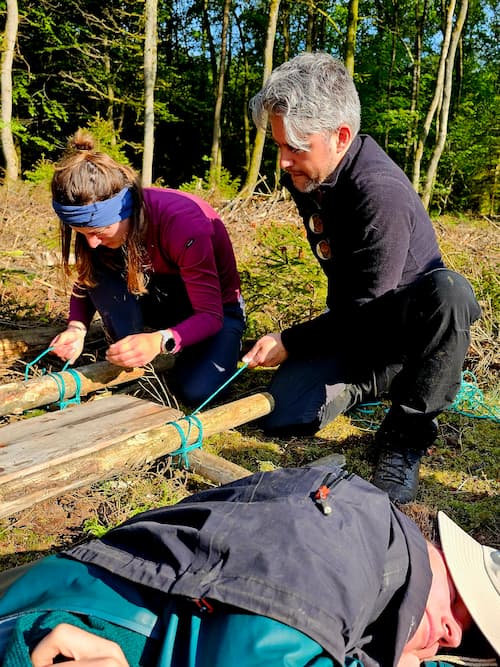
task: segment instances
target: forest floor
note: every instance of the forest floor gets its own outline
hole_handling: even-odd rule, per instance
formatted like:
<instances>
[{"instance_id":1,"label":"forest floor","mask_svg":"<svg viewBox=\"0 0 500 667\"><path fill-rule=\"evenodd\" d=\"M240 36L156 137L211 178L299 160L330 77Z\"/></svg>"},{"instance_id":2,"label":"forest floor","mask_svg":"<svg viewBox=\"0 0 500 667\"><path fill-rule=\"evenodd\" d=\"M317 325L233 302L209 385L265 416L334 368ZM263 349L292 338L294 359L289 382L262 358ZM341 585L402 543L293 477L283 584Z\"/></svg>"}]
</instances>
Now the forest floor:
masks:
<instances>
[{"instance_id":1,"label":"forest floor","mask_svg":"<svg viewBox=\"0 0 500 667\"><path fill-rule=\"evenodd\" d=\"M448 410L439 417L439 438L423 461L418 500L404 508L411 516L428 517L438 508L446 511L477 538L500 547L499 463L500 459L499 426L488 414L498 414L499 399L498 372L500 366L499 343L500 280L498 274L499 227L491 220L446 216L434 221L446 263L471 279L483 309L483 318L474 325L472 341L466 365L488 411L467 415ZM218 203L231 236L241 270L250 323L245 346L257 335L289 325L296 315L320 312L322 294L321 279L304 246L299 220L291 202L271 195L246 202ZM167 456L154 464L44 502L0 521L0 570L26 562L97 535L136 512L173 502L211 482L173 466ZM58 267L58 224L51 208L48 188L21 184L10 188L0 188L0 330L26 329L43 326L64 326L69 290ZM297 437L284 440L266 437L256 425L251 423L206 439L203 447L252 471L304 465L331 454L344 455L347 467L368 479L374 467L369 454L375 430L386 408L382 403L369 412L342 416L312 437ZM247 370L237 377L223 403L265 389L272 372L267 370ZM156 401L159 394L168 395L168 374L119 389ZM23 359L0 363L0 383L21 381L32 358L28 353ZM104 337L87 346L77 366L104 359ZM292 287L289 280L308 282L308 275L316 276L306 290ZM62 367L54 357L47 357L51 371ZM16 420L30 415L0 418L0 426Z\"/></svg>"}]
</instances>

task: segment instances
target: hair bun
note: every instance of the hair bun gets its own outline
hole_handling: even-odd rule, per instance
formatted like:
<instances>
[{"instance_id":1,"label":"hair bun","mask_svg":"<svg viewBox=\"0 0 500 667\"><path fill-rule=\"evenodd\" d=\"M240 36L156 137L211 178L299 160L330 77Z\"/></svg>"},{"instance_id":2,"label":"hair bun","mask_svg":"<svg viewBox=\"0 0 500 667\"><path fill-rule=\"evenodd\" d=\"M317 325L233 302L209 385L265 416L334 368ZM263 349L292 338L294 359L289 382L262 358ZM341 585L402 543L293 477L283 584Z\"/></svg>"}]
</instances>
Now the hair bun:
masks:
<instances>
[{"instance_id":1,"label":"hair bun","mask_svg":"<svg viewBox=\"0 0 500 667\"><path fill-rule=\"evenodd\" d=\"M73 137L69 140L69 148L79 151L93 151L95 147L95 140L93 136L89 131L85 130L78 130Z\"/></svg>"}]
</instances>

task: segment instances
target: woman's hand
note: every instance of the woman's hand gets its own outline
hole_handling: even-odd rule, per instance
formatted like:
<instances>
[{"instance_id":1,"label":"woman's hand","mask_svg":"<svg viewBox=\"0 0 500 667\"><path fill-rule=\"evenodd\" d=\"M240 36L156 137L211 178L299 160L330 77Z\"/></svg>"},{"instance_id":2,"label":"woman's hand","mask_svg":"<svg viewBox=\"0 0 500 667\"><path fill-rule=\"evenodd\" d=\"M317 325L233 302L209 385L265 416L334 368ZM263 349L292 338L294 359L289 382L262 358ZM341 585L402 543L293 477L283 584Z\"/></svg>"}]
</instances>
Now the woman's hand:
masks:
<instances>
[{"instance_id":1,"label":"woman's hand","mask_svg":"<svg viewBox=\"0 0 500 667\"><path fill-rule=\"evenodd\" d=\"M31 655L33 667L47 667L54 664L55 658L61 655L69 659L66 664L75 664L81 667L130 667L119 645L113 642L71 625L63 623L57 626L36 646Z\"/></svg>"},{"instance_id":2,"label":"woman's hand","mask_svg":"<svg viewBox=\"0 0 500 667\"><path fill-rule=\"evenodd\" d=\"M51 342L49 346L53 348L53 353L65 361L69 361L71 365L76 361L81 354L83 350L86 332L86 328L82 323L74 322L70 322L66 330L57 335Z\"/></svg>"},{"instance_id":3,"label":"woman's hand","mask_svg":"<svg viewBox=\"0 0 500 667\"><path fill-rule=\"evenodd\" d=\"M288 353L283 345L280 334L267 334L258 340L252 348L242 359L251 369L257 366L272 367L279 365L288 357Z\"/></svg>"},{"instance_id":4,"label":"woman's hand","mask_svg":"<svg viewBox=\"0 0 500 667\"><path fill-rule=\"evenodd\" d=\"M108 349L106 356L106 360L111 363L119 366L131 368L144 366L154 359L161 352L162 336L158 331L151 333L144 333L129 335L113 344Z\"/></svg>"}]
</instances>

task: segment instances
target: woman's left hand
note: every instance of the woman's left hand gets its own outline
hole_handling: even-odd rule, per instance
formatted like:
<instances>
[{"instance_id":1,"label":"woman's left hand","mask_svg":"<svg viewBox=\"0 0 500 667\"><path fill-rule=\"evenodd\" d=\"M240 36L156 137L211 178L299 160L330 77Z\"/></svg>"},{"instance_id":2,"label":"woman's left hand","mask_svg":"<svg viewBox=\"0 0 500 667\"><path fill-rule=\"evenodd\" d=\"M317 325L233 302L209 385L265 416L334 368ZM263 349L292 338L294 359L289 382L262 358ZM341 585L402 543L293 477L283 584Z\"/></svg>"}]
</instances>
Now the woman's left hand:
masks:
<instances>
[{"instance_id":1,"label":"woman's left hand","mask_svg":"<svg viewBox=\"0 0 500 667\"><path fill-rule=\"evenodd\" d=\"M106 356L106 360L111 363L119 366L131 368L144 366L153 360L161 351L162 337L159 332L152 332L129 335L113 344L108 349Z\"/></svg>"}]
</instances>

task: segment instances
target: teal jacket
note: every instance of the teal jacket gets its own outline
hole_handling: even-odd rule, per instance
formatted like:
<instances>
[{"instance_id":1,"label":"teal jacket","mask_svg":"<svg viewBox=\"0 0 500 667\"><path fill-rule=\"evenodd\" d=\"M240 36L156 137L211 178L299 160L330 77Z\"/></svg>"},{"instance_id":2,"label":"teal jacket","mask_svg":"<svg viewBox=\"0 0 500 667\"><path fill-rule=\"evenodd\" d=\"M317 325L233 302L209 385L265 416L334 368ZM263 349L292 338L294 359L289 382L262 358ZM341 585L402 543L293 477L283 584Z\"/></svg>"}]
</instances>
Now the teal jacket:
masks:
<instances>
[{"instance_id":1,"label":"teal jacket","mask_svg":"<svg viewBox=\"0 0 500 667\"><path fill-rule=\"evenodd\" d=\"M132 667L260 667L339 667L323 650L319 644L299 631L272 619L231 609L222 613L201 614L172 599L165 608L152 610L150 600L136 587L121 579L117 587L112 580L106 581L101 570L61 556L50 556L33 565L23 576L12 584L0 599L0 659L3 667L31 667L30 652L43 635L60 622L71 623L119 643ZM425 667L454 667L446 662L426 662ZM344 667L363 667L362 663L349 658Z\"/></svg>"}]
</instances>

